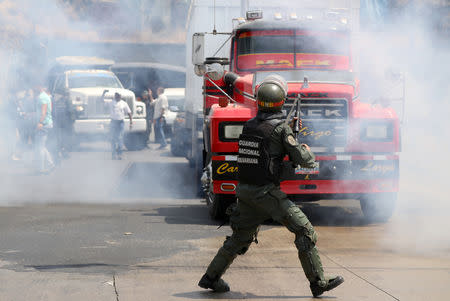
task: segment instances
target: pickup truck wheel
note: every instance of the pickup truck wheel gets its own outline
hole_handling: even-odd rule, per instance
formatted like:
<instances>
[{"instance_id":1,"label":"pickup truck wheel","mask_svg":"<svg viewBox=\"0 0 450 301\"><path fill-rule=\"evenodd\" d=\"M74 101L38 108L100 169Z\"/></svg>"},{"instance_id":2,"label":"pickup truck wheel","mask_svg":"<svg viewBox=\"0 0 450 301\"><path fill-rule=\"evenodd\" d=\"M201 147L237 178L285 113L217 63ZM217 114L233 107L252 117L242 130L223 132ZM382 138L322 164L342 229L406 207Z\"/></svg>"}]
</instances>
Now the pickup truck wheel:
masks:
<instances>
[{"instance_id":1,"label":"pickup truck wheel","mask_svg":"<svg viewBox=\"0 0 450 301\"><path fill-rule=\"evenodd\" d=\"M367 222L387 222L392 215L394 211L397 198L397 193L381 193L377 194L365 195L360 198L360 206L363 213L364 217Z\"/></svg>"},{"instance_id":2,"label":"pickup truck wheel","mask_svg":"<svg viewBox=\"0 0 450 301\"><path fill-rule=\"evenodd\" d=\"M211 194L207 201L208 203L209 213L210 217L214 220L223 220L229 218L226 214L226 210L234 201L235 203L235 197L233 196L213 194Z\"/></svg>"},{"instance_id":3,"label":"pickup truck wheel","mask_svg":"<svg viewBox=\"0 0 450 301\"><path fill-rule=\"evenodd\" d=\"M145 148L147 142L146 135L145 133L129 133L131 134L127 134L124 138L124 143L126 147L129 151L134 151L141 150Z\"/></svg>"}]
</instances>

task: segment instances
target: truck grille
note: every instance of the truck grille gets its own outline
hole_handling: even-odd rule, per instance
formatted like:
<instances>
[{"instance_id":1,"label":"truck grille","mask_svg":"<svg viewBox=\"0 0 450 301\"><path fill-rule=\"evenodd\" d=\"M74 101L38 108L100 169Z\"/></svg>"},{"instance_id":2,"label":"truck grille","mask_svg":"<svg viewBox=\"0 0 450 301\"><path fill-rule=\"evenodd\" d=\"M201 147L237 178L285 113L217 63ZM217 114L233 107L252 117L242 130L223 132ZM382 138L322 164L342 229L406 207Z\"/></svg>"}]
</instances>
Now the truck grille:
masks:
<instances>
[{"instance_id":1,"label":"truck grille","mask_svg":"<svg viewBox=\"0 0 450 301\"><path fill-rule=\"evenodd\" d=\"M342 147L346 145L347 133L347 129L348 107L346 99L303 98L302 97L301 109L302 127L300 131L298 139L300 143L305 143L313 147L325 147L330 149L336 147ZM283 108L286 115L288 113L294 102L295 98L288 98Z\"/></svg>"},{"instance_id":2,"label":"truck grille","mask_svg":"<svg viewBox=\"0 0 450 301\"><path fill-rule=\"evenodd\" d=\"M88 118L109 118L110 116L109 106L108 104L104 102L103 98L100 96L89 96L88 99L87 110L87 114ZM133 114L133 108L134 110L132 99L132 97L123 97L123 100L127 102Z\"/></svg>"},{"instance_id":3,"label":"truck grille","mask_svg":"<svg viewBox=\"0 0 450 301\"><path fill-rule=\"evenodd\" d=\"M88 99L87 112L88 118L97 118L101 117L105 118L110 116L109 107L104 101L102 97L100 96L89 96Z\"/></svg>"}]
</instances>

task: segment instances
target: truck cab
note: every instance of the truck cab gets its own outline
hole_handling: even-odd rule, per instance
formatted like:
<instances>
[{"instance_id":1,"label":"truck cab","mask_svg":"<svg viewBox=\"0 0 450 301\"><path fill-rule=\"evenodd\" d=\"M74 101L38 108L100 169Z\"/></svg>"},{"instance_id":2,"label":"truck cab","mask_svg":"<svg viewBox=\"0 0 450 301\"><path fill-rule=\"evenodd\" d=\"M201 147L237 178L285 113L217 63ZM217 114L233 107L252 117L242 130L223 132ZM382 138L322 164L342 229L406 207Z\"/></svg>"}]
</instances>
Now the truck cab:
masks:
<instances>
[{"instance_id":1,"label":"truck cab","mask_svg":"<svg viewBox=\"0 0 450 301\"><path fill-rule=\"evenodd\" d=\"M202 181L211 215L216 218L224 216L225 208L234 201L238 170L237 165L238 147L237 142L244 123L255 116L257 111L255 96L259 85L269 74L278 74L288 82L288 95L283 109L286 116L296 99L301 98L300 113L303 125L298 136L299 142L310 145L320 166L317 172L293 167L285 160L282 177L281 188L293 201L314 201L334 198L359 199L363 213L369 220L384 221L390 217L393 211L398 188L400 140L400 124L394 109L361 102L359 91L359 79L354 71L350 29L340 20L322 20L316 21L306 18L299 20L246 20L232 31L229 62L229 71L217 72L210 63L215 58L209 58L195 68L204 77L203 106L204 117L203 136L204 152ZM224 59L217 58L216 67ZM194 41L193 48L197 48Z\"/></svg>"},{"instance_id":2,"label":"truck cab","mask_svg":"<svg viewBox=\"0 0 450 301\"><path fill-rule=\"evenodd\" d=\"M132 129L126 126L126 135L124 140L128 149L134 149L143 148L145 144L146 123L145 119L146 113L144 103L136 102L135 95L132 91L123 88L122 84L115 74L105 68L96 67L95 65L80 66L83 64L75 65L66 64L62 69L60 61L60 68L54 68L49 78L52 79L51 93L54 101L61 101L62 99L68 102L71 110L73 139L99 137L106 139L109 131L110 116L109 115L108 102L112 101L115 93L121 94L123 100L127 102L132 112L134 123ZM128 125L129 121L127 118L126 122Z\"/></svg>"}]
</instances>

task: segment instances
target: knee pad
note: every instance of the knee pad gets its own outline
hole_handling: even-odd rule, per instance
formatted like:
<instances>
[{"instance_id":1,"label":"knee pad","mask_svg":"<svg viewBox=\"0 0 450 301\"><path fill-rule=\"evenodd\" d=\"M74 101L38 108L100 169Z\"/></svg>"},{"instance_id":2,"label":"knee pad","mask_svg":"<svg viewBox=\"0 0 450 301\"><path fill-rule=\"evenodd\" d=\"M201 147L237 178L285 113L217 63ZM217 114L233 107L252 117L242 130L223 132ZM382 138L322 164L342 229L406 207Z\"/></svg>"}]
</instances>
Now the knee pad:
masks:
<instances>
[{"instance_id":1,"label":"knee pad","mask_svg":"<svg viewBox=\"0 0 450 301\"><path fill-rule=\"evenodd\" d=\"M296 206L292 206L287 209L287 215L283 219L283 224L292 232L296 235L296 243L302 243L306 236L309 240L314 246L317 241L317 236L312 225L309 221L305 214Z\"/></svg>"},{"instance_id":2,"label":"knee pad","mask_svg":"<svg viewBox=\"0 0 450 301\"><path fill-rule=\"evenodd\" d=\"M294 206L289 207L286 211L286 216L283 218L282 222L291 232L295 233L299 233L303 232L304 228L308 228L312 227L308 219L304 213L300 210L300 208L294 205Z\"/></svg>"},{"instance_id":3,"label":"knee pad","mask_svg":"<svg viewBox=\"0 0 450 301\"><path fill-rule=\"evenodd\" d=\"M227 235L227 239L224 243L224 247L229 253L237 255L241 255L245 254L248 250L254 238L254 234L253 231L245 231L239 230L241 231L235 231L231 237Z\"/></svg>"}]
</instances>

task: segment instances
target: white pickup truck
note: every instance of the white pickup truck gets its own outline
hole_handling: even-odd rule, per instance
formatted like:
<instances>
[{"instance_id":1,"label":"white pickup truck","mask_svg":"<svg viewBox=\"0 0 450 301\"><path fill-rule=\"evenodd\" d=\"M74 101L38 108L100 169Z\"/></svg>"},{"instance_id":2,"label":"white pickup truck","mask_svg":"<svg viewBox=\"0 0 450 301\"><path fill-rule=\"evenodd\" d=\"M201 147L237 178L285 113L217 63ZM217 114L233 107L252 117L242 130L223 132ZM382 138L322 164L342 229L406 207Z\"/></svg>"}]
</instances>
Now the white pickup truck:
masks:
<instances>
[{"instance_id":1,"label":"white pickup truck","mask_svg":"<svg viewBox=\"0 0 450 301\"><path fill-rule=\"evenodd\" d=\"M120 93L122 97L128 104L132 112L134 126L129 130L129 121L128 116L125 122L125 145L130 150L142 149L146 144L146 112L144 103L136 101L135 94L131 91L123 88L121 83L114 73L108 70L94 69L76 69L74 70L66 70L60 73L55 76L52 91L53 98L56 101L65 96L72 106L73 126L73 132L75 136L102 136L106 138L109 131L110 118L107 102L111 101L116 92Z\"/></svg>"}]
</instances>

